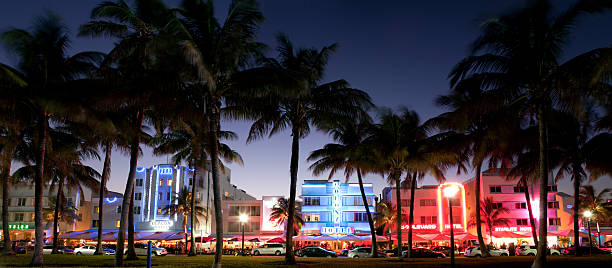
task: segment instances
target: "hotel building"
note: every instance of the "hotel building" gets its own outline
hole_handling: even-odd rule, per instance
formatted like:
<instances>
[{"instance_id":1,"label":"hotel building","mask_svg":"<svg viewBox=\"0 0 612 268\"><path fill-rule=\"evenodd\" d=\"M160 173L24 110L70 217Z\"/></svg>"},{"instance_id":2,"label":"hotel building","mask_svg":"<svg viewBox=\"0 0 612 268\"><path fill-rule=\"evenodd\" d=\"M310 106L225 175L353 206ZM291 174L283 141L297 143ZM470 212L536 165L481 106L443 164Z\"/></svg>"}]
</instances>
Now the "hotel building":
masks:
<instances>
[{"instance_id":1,"label":"hotel building","mask_svg":"<svg viewBox=\"0 0 612 268\"><path fill-rule=\"evenodd\" d=\"M367 217L358 183L342 183L337 180L330 182L326 180L306 180L302 185L302 191L301 198L303 202L302 207L302 216L304 224L301 228L301 233L311 235L339 235L362 234L370 234L369 223L368 225ZM365 192L368 201L370 212L374 214L374 197L372 183L364 183Z\"/></svg>"}]
</instances>

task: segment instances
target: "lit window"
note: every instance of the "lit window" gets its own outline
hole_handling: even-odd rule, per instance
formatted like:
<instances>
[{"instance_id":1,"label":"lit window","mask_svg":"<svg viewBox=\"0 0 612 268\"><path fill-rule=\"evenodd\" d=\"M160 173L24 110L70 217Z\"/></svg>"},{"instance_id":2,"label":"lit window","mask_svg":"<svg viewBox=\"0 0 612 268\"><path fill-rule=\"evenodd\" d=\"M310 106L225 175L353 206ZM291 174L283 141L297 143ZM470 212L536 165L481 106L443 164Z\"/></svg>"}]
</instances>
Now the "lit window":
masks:
<instances>
[{"instance_id":1,"label":"lit window","mask_svg":"<svg viewBox=\"0 0 612 268\"><path fill-rule=\"evenodd\" d=\"M116 222L116 227L120 227L121 222L122 221L118 220Z\"/></svg>"},{"instance_id":2,"label":"lit window","mask_svg":"<svg viewBox=\"0 0 612 268\"><path fill-rule=\"evenodd\" d=\"M173 180L169 179L167 181L167 186L172 186L172 181Z\"/></svg>"},{"instance_id":3,"label":"lit window","mask_svg":"<svg viewBox=\"0 0 612 268\"><path fill-rule=\"evenodd\" d=\"M160 179L159 182L159 186L164 186L164 179Z\"/></svg>"},{"instance_id":4,"label":"lit window","mask_svg":"<svg viewBox=\"0 0 612 268\"><path fill-rule=\"evenodd\" d=\"M99 208L100 207L96 206L94 208L94 213L99 214Z\"/></svg>"},{"instance_id":5,"label":"lit window","mask_svg":"<svg viewBox=\"0 0 612 268\"><path fill-rule=\"evenodd\" d=\"M158 207L157 214L162 214L162 210L163 209L159 208Z\"/></svg>"},{"instance_id":6,"label":"lit window","mask_svg":"<svg viewBox=\"0 0 612 268\"><path fill-rule=\"evenodd\" d=\"M304 217L305 221L310 222L316 222L320 221L320 213L304 213Z\"/></svg>"}]
</instances>

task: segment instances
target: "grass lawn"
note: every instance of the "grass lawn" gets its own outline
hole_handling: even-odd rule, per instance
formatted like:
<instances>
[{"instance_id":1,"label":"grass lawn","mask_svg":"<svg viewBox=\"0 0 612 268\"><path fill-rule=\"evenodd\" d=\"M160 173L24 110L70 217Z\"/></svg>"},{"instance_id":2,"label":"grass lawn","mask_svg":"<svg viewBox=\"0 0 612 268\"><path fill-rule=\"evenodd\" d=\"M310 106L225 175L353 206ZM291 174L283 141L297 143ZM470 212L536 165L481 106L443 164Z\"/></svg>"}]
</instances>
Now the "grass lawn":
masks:
<instances>
[{"instance_id":1,"label":"grass lawn","mask_svg":"<svg viewBox=\"0 0 612 268\"><path fill-rule=\"evenodd\" d=\"M382 259L354 259L340 258L336 259L320 258L298 258L298 267L398 267L402 266L425 267L449 267L450 258L442 259L405 259L401 262L394 258ZM114 256L84 256L62 255L45 255L45 265L56 267L113 267ZM534 257L496 257L486 259L464 258L456 259L457 267L494 267L498 268L509 267L529 267ZM576 257L555 256L549 257L550 267L587 267L594 268L612 267L612 256ZM247 257L223 256L223 267L290 267L283 265L283 257ZM168 256L164 257L154 257L152 265L158 267L207 267L212 264L213 256L199 256L195 257L175 256ZM0 257L0 267L14 267L27 266L31 259L31 255L18 255L20 256ZM141 267L146 265L146 258L142 257L137 261L126 262L126 266Z\"/></svg>"}]
</instances>

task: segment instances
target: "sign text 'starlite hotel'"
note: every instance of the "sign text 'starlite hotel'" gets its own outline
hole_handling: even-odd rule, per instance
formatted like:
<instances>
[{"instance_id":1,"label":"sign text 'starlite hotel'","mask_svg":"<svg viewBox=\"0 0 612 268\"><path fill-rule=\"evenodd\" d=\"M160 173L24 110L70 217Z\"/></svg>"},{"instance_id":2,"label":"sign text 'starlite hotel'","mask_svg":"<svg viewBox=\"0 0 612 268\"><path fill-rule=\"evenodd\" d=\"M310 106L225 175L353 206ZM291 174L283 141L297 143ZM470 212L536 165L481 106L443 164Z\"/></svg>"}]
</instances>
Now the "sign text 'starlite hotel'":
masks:
<instances>
[{"instance_id":1,"label":"sign text 'starlite hotel'","mask_svg":"<svg viewBox=\"0 0 612 268\"><path fill-rule=\"evenodd\" d=\"M302 217L305 223L301 229L301 234L345 235L354 234L369 234L369 227L365 210L359 186L357 183L342 183L337 180L330 182L326 180L306 180L302 186L302 193L301 197L303 201L302 212ZM373 188L371 183L363 183L369 206L370 212L374 212L373 204L374 200Z\"/></svg>"}]
</instances>

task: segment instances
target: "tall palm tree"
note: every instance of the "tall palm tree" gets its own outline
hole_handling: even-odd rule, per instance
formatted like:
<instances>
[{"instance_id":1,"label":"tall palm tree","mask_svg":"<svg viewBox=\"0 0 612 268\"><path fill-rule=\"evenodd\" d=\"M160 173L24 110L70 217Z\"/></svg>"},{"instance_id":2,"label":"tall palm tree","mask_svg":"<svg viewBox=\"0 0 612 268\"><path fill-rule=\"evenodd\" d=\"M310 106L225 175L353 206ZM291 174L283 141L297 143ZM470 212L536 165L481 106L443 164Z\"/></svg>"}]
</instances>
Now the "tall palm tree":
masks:
<instances>
[{"instance_id":1,"label":"tall palm tree","mask_svg":"<svg viewBox=\"0 0 612 268\"><path fill-rule=\"evenodd\" d=\"M351 119L342 120L326 129L337 143L326 144L323 148L313 151L307 159L314 162L310 167L316 177L329 169L329 174L328 179L331 179L335 173L343 169L346 181L348 182L352 174L356 172L362 198L363 205L366 212L372 238L372 244L371 253L374 258L378 256L376 241L376 236L374 224L370 210L370 206L372 202L368 202L363 185L362 175L367 169L367 163L373 161L366 159L370 155L364 142L371 124L369 118L364 118L363 120L355 121Z\"/></svg>"},{"instance_id":2,"label":"tall palm tree","mask_svg":"<svg viewBox=\"0 0 612 268\"><path fill-rule=\"evenodd\" d=\"M173 198L171 204L163 209L162 211L165 215L176 216L182 216L183 220L183 227L185 234L185 240L187 244L188 239L188 235L187 228L189 222L188 218L194 219L192 221L198 223L200 218L206 218L206 208L199 206L194 206L192 211L192 204L193 196L191 192L187 186L183 186L179 191ZM195 225L189 224L191 230L195 229ZM195 244L192 239L191 244L191 248L194 248ZM195 182L192 187L196 186ZM191 235L193 236L193 232Z\"/></svg>"},{"instance_id":3,"label":"tall palm tree","mask_svg":"<svg viewBox=\"0 0 612 268\"><path fill-rule=\"evenodd\" d=\"M391 185L395 185L396 216L397 245L398 255L401 260L402 253L402 242L401 231L402 219L401 188L406 187L401 182L401 178L404 172L408 170L410 151L409 146L417 140L426 136L424 129L420 128L420 121L416 112L405 109L399 114L394 113L391 109L382 109L380 115L380 122L374 125L370 137L368 137L366 142L371 145L375 156L378 160L375 166L374 170L386 176L387 182ZM412 175L411 172L406 175L408 177Z\"/></svg>"},{"instance_id":4,"label":"tall palm tree","mask_svg":"<svg viewBox=\"0 0 612 268\"><path fill-rule=\"evenodd\" d=\"M546 138L547 132L548 114L553 107L560 107L575 111L581 111L580 94L586 89L590 89L599 79L601 67L610 62L610 48L594 49L564 62L562 58L571 33L581 15L601 12L612 6L609 1L599 1L579 0L568 9L556 15L550 1L544 0L529 1L525 7L485 21L481 27L481 34L471 46L472 54L460 62L451 73L451 84L466 78L478 78L490 90L508 98L507 104L522 106L526 112L536 115L538 124L539 140L538 172L540 179L540 207L547 207L548 165L547 153L548 147ZM546 241L547 231L547 210L541 209L539 217L539 241ZM537 254L532 267L537 268L546 266L546 243L539 243Z\"/></svg>"},{"instance_id":5,"label":"tall palm tree","mask_svg":"<svg viewBox=\"0 0 612 268\"><path fill-rule=\"evenodd\" d=\"M279 198L276 204L272 208L269 220L275 223L276 226L283 225L286 233L290 229L287 227L289 215L289 205L287 199L283 198ZM298 235L301 227L304 223L303 219L299 213L295 213L293 217L293 233L290 235L294 236Z\"/></svg>"},{"instance_id":6,"label":"tall palm tree","mask_svg":"<svg viewBox=\"0 0 612 268\"><path fill-rule=\"evenodd\" d=\"M291 129L292 142L290 168L290 179L289 214L286 237L287 247L285 258L286 264L295 264L295 257L292 248L293 223L295 211L295 204L299 155L299 142L309 134L312 126L319 128L331 122L345 118L359 118L364 116L364 110L372 106L369 96L364 92L360 90L349 88L349 84L344 79L321 84L329 56L336 48L336 44L319 49L296 49L286 35L281 34L277 36L279 56L279 60L270 58L266 59L266 67L273 70L278 74L286 75L299 83L277 85L279 91L259 99L251 100L258 111L256 115L247 140L249 142L267 135L271 136L287 129ZM301 92L297 97L294 92Z\"/></svg>"},{"instance_id":7,"label":"tall palm tree","mask_svg":"<svg viewBox=\"0 0 612 268\"><path fill-rule=\"evenodd\" d=\"M233 0L230 5L225 19L222 24L214 15L213 1L191 0L183 0L180 12L184 24L190 36L190 41L183 43L186 59L193 67L193 76L189 79L192 85L197 88L205 99L204 111L208 118L209 154L213 156L217 156L219 151L218 144L222 103L228 103L229 99L240 94L241 88L236 85L237 77L246 70L254 57L258 55L263 45L255 40L260 25L263 21L263 16L256 1L252 0ZM217 237L223 237L223 231L219 174L220 163L218 158L211 157L211 170L213 185L213 198ZM216 245L213 267L220 267L223 248L222 240L219 240ZM248 105L248 103L240 103L238 105Z\"/></svg>"},{"instance_id":8,"label":"tall palm tree","mask_svg":"<svg viewBox=\"0 0 612 268\"><path fill-rule=\"evenodd\" d=\"M156 146L153 153L157 155L173 153L172 160L177 166L183 162L189 162L194 170L193 176L194 180L191 191L191 196L196 196L196 188L197 172L207 170L206 162L209 157L208 148L208 141L207 124L200 124L206 120L196 116L196 120L179 120L171 124L170 131L166 133L159 131L157 136L152 139L151 143ZM240 155L226 144L221 143L218 145L219 151L219 157L228 163L237 163L242 165L243 161ZM237 135L229 131L220 131L219 136L221 140L233 140L237 139ZM191 243L195 244L194 228L191 228ZM191 198L191 210L195 211L196 200ZM189 256L195 256L195 247L190 247ZM191 226L195 226L197 219L191 217Z\"/></svg>"},{"instance_id":9,"label":"tall palm tree","mask_svg":"<svg viewBox=\"0 0 612 268\"><path fill-rule=\"evenodd\" d=\"M480 212L481 216L481 220L479 224L485 224L489 232L489 240L492 241L492 234L494 226L507 226L510 224L510 220L508 218L504 218L503 215L509 213L509 209L504 207L498 207L494 206L494 202L495 203L491 197L488 197L481 201ZM478 221L475 219L475 215L472 215L472 219L470 220L469 225L478 225ZM479 245L485 245L484 243Z\"/></svg>"},{"instance_id":10,"label":"tall palm tree","mask_svg":"<svg viewBox=\"0 0 612 268\"><path fill-rule=\"evenodd\" d=\"M115 104L131 113L126 117L131 123L129 128L123 128L130 148L130 169L128 174L122 207L123 207L117 241L117 253L115 257L115 265L120 267L123 263L123 252L126 228L128 232L128 258L133 259L137 258L133 249L133 229L126 226L134 222L128 213L133 207L132 197L134 186L134 180L140 147L143 137L142 129L145 118L145 113L149 114L156 105L165 105L164 96L173 95L178 84L175 69L168 66L175 66L166 55L177 49L175 44L187 37L181 23L165 5L161 0L134 1L132 6L122 0L103 2L91 11L91 20L80 27L80 35L96 36L107 36L118 38L119 42L108 54L105 66L109 67L118 64L122 75L119 88L111 98L115 100Z\"/></svg>"},{"instance_id":11,"label":"tall palm tree","mask_svg":"<svg viewBox=\"0 0 612 268\"><path fill-rule=\"evenodd\" d=\"M43 240L42 196L46 150L52 144L48 144L48 132L50 128L50 119L59 124L63 122L62 118L80 114L71 110L79 105L67 104L70 95L77 92L67 93L66 84L80 77L90 71L93 67L92 62L100 58L100 53L82 52L72 56L68 56L66 51L70 44L67 29L58 16L49 12L35 19L31 31L19 29L11 29L0 34L0 41L9 52L18 56L19 61L15 69L2 67L3 81L7 77L23 86L24 90L18 91L24 104L35 116L32 125L38 132L32 137L38 141L39 151L37 159L38 173L35 182L35 247L31 266L43 266L42 250Z\"/></svg>"}]
</instances>

